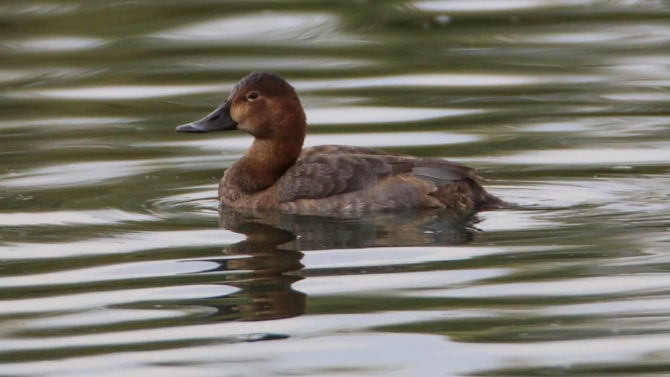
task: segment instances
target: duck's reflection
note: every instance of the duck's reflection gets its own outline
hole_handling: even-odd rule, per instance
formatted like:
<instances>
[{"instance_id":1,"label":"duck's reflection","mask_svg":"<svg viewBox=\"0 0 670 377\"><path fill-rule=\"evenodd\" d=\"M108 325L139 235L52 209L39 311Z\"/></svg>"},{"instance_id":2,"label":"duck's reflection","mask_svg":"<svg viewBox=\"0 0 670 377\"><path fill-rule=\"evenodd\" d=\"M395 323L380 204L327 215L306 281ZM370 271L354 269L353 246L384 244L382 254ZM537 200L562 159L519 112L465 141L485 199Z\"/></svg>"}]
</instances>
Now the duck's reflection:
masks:
<instances>
[{"instance_id":1,"label":"duck's reflection","mask_svg":"<svg viewBox=\"0 0 670 377\"><path fill-rule=\"evenodd\" d=\"M300 261L304 255L302 251L330 249L344 249L398 246L428 246L466 244L472 240L475 233L473 226L477 217L441 211L419 211L400 214L376 214L363 217L325 217L305 216L275 212L228 210L222 209L219 216L219 227L247 236L244 241L224 247L224 258L207 260L219 264L218 268L207 270L200 273L223 272L233 272L225 284L241 289L233 294L207 300L199 303L215 308L217 312L209 319L254 321L293 317L305 313L306 294L292 289L292 284L307 277L312 276L355 274L356 268L330 269L326 271L310 270L304 271ZM368 265L364 270L368 273L375 273ZM379 267L387 272L386 266Z\"/></svg>"}]
</instances>

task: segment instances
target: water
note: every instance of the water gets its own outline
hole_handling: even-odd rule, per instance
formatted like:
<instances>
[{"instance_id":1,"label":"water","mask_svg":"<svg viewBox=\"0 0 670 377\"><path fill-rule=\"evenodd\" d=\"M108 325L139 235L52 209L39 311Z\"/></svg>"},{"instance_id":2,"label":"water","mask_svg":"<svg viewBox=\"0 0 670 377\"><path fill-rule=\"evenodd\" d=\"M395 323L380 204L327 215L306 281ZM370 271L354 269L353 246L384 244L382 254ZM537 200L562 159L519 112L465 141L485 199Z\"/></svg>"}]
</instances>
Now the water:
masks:
<instances>
[{"instance_id":1,"label":"water","mask_svg":"<svg viewBox=\"0 0 670 377\"><path fill-rule=\"evenodd\" d=\"M0 376L467 376L543 376L670 375L670 236L670 2L660 0L366 1L164 1L5 0L0 6ZM307 144L341 143L454 160L476 167L493 193L522 207L463 218L442 212L416 212L338 219L270 213L218 212L215 197L222 171L243 153L251 139L242 134L175 135L174 126L202 117L219 103L238 79L254 70L270 70L289 79L298 90L311 123Z\"/></svg>"}]
</instances>

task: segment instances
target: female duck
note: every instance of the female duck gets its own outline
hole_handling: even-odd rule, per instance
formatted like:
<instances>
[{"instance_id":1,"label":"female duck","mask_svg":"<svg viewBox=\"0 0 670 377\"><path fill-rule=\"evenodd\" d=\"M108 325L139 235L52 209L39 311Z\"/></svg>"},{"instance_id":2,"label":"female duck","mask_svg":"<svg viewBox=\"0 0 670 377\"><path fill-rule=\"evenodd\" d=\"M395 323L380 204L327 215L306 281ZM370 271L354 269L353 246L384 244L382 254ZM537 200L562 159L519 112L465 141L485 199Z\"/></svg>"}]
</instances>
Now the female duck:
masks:
<instances>
[{"instance_id":1,"label":"female duck","mask_svg":"<svg viewBox=\"0 0 670 377\"><path fill-rule=\"evenodd\" d=\"M327 145L302 149L306 128L306 117L294 88L281 78L270 73L254 72L245 77L235 86L227 99L213 112L201 120L177 127L176 131L197 133L215 131L242 130L252 135L255 140L244 156L227 170L219 185L219 199L224 206L243 208L270 209L302 213L323 214L388 210L401 210L431 208L448 208L471 211L500 208L507 206L502 200L486 192L478 182L479 178L472 168L437 158L421 158L360 147Z\"/></svg>"}]
</instances>

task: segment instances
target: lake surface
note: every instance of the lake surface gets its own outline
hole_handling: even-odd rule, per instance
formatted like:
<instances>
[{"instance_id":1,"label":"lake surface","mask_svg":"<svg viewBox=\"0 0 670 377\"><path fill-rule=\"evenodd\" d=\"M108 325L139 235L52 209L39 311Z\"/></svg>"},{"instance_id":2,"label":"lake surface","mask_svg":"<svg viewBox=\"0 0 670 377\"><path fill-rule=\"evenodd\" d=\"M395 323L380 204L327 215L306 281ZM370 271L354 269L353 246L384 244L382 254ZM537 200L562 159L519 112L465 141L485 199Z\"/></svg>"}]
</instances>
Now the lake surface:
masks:
<instances>
[{"instance_id":1,"label":"lake surface","mask_svg":"<svg viewBox=\"0 0 670 377\"><path fill-rule=\"evenodd\" d=\"M343 0L339 1L3 0L0 9L0 376L612 376L670 376L670 2L661 0L556 0L456 1ZM344 219L218 210L215 191L223 171L242 154L252 139L241 133L175 135L174 126L201 118L221 102L237 80L254 70L268 70L287 78L300 93L310 124L306 145L349 144L453 160L476 167L491 192L520 207L462 218L441 211L380 214Z\"/></svg>"}]
</instances>

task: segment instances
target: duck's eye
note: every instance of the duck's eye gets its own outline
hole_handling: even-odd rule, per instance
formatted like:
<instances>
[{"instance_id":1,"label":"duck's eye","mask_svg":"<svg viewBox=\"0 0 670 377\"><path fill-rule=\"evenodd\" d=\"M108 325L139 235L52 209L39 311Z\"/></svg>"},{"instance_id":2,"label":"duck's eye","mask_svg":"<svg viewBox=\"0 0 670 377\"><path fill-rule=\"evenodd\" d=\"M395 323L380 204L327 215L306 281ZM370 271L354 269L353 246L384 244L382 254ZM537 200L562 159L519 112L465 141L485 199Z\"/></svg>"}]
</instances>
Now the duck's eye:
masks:
<instances>
[{"instance_id":1,"label":"duck's eye","mask_svg":"<svg viewBox=\"0 0 670 377\"><path fill-rule=\"evenodd\" d=\"M248 93L247 98L251 100L254 100L258 98L259 97L259 93L255 91L251 91L253 92Z\"/></svg>"}]
</instances>

